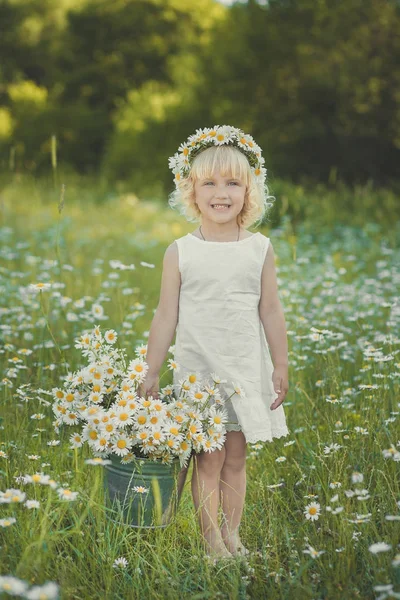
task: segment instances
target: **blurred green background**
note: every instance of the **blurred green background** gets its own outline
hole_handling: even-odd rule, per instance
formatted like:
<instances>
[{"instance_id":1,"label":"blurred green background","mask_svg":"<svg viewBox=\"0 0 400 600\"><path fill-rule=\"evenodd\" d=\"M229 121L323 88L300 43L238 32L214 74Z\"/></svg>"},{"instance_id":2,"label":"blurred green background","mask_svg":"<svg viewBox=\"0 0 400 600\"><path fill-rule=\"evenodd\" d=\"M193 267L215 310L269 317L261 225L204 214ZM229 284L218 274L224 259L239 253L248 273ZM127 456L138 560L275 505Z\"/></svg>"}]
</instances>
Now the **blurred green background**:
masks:
<instances>
[{"instance_id":1,"label":"blurred green background","mask_svg":"<svg viewBox=\"0 0 400 600\"><path fill-rule=\"evenodd\" d=\"M88 177L98 185L98 199L112 191L135 193L139 198L164 200L174 187L167 160L196 128L229 123L252 134L263 150L272 194L279 196L279 212L288 212L295 222L307 218L307 203L291 197L300 195L296 186L303 186L322 195L339 186L341 203L334 214L346 220L362 206L350 189L385 190L384 198L363 209L375 220L387 216L390 223L398 204L392 195L399 190L400 120L400 4L395 1L369 0L269 0L224 3L213 0L112 0L0 0L0 168L3 185L10 183L10 176L42 178L51 172L52 138L57 150L57 169L65 184L67 177Z\"/></svg>"}]
</instances>

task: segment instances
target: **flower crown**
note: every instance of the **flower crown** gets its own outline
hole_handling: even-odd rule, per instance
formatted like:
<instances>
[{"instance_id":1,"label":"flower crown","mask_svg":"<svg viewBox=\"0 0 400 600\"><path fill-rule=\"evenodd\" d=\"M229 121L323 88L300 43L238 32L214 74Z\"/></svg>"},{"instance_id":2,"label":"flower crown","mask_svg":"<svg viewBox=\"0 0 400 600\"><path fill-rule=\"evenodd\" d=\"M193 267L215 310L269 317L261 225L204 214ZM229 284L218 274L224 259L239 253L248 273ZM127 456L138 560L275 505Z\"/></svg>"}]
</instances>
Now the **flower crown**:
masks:
<instances>
[{"instance_id":1,"label":"flower crown","mask_svg":"<svg viewBox=\"0 0 400 600\"><path fill-rule=\"evenodd\" d=\"M221 126L217 125L212 128L197 129L195 134L190 135L186 141L180 145L177 152L171 157L169 157L169 167L174 174L175 185L177 188L181 179L188 176L193 160L200 152L213 145L217 146L228 145L237 147L247 158L250 164L251 170L256 182L260 187L264 187L267 171L263 166L265 161L261 153L261 148L257 145L252 136L235 127L226 125Z\"/></svg>"}]
</instances>

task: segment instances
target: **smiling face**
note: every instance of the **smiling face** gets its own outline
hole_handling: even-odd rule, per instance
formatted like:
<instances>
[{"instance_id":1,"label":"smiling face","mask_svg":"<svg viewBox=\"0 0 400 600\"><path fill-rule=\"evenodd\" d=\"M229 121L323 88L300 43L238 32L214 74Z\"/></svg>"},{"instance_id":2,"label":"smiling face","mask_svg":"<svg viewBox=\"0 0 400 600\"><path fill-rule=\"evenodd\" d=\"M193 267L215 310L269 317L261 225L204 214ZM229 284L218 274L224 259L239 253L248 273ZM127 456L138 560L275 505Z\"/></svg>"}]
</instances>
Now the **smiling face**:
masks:
<instances>
[{"instance_id":1,"label":"smiling face","mask_svg":"<svg viewBox=\"0 0 400 600\"><path fill-rule=\"evenodd\" d=\"M233 175L223 176L220 171L215 171L211 177L207 178L201 178L195 182L194 187L196 202L202 214L202 221L211 221L214 223L226 223L237 222L237 217L243 208L246 190L246 186L244 182L237 178L231 177Z\"/></svg>"}]
</instances>

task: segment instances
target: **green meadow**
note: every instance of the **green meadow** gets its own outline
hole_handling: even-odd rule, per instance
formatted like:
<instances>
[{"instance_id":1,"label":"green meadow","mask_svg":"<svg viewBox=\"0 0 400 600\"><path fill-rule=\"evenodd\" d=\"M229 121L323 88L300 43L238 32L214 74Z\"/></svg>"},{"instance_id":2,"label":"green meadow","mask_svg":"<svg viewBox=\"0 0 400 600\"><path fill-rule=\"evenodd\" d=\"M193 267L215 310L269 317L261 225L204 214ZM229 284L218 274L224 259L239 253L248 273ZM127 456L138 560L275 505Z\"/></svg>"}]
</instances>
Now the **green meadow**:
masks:
<instances>
[{"instance_id":1,"label":"green meadow","mask_svg":"<svg viewBox=\"0 0 400 600\"><path fill-rule=\"evenodd\" d=\"M117 331L118 343L133 358L136 346L146 344L153 314L157 306L163 257L166 247L175 239L197 228L170 209L165 198L139 198L121 184L110 189L102 182L55 173L53 178L38 180L20 175L4 178L0 195L1 432L0 437L0 594L34 598L92 599L274 599L325 600L400 598L400 320L399 297L400 269L398 198L394 192L369 186L350 188L340 185L305 187L278 180L271 186L276 199L270 217L257 229L272 239L274 247L281 301L285 312L289 346L289 390L284 406L290 435L272 443L248 445L246 501L240 534L250 556L214 566L205 560L190 493L191 464L177 515L165 529L139 530L109 521L104 507L103 466L85 463L91 456L87 445L76 451L69 446L69 431L54 432L51 389L62 384L62 378L81 366L82 356L74 346L75 339L96 325ZM172 345L161 372L160 386L173 382L167 359L174 357ZM37 474L48 475L55 485L24 480ZM58 488L78 493L69 501L57 492ZM50 287L40 292L34 285L49 282ZM13 502L5 492L13 489ZM55 585L39 590L48 581Z\"/></svg>"}]
</instances>

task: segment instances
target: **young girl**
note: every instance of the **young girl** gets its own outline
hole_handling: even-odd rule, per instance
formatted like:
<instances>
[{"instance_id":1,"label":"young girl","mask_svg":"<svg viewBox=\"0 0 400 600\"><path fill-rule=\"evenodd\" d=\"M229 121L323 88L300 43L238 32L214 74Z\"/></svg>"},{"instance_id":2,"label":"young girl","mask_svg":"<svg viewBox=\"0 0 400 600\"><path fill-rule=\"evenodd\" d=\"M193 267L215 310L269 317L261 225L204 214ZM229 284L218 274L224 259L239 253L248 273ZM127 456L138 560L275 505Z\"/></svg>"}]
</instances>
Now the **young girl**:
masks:
<instances>
[{"instance_id":1,"label":"young girl","mask_svg":"<svg viewBox=\"0 0 400 600\"><path fill-rule=\"evenodd\" d=\"M157 397L159 386L158 375L176 330L175 359L180 369L174 372L174 382L178 387L191 374L196 374L202 381L214 373L222 379L219 389L226 400L232 396L225 404L228 415L226 441L221 450L193 454L192 493L207 554L214 557L226 557L249 553L240 540L239 529L246 492L246 444L285 436L289 433L282 404L288 391L288 356L285 320L278 295L273 248L269 238L260 233L251 233L245 228L262 219L268 206L268 191L261 150L250 135L229 125L195 131L169 161L175 176L176 189L170 196L170 207L177 207L189 221L197 220L201 223L196 230L175 240L167 249L164 256L159 304L150 328L146 360L150 368L139 392ZM220 502L223 514L222 527L218 527L218 512ZM245 394L235 394L233 388L238 382Z\"/></svg>"}]
</instances>

